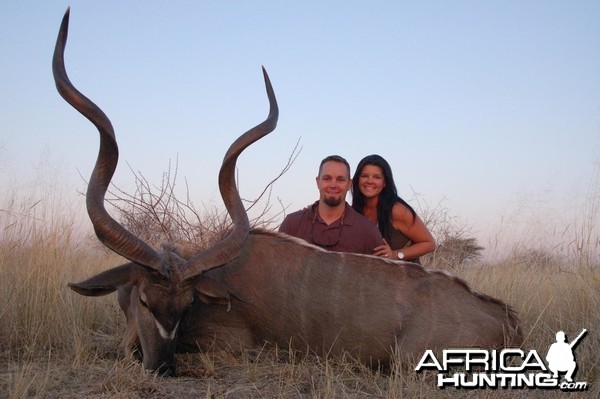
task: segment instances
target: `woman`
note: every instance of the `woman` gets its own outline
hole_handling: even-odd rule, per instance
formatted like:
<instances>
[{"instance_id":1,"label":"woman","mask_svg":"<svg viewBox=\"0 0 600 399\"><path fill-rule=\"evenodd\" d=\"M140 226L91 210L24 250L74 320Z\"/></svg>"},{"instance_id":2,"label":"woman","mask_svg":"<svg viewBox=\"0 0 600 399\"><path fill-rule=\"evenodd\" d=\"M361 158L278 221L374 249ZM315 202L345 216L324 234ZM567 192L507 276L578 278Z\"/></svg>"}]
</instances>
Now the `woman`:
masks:
<instances>
[{"instance_id":1,"label":"woman","mask_svg":"<svg viewBox=\"0 0 600 399\"><path fill-rule=\"evenodd\" d=\"M353 178L353 200L352 207L378 225L379 230L384 238L384 244L375 249L375 255L419 263L419 257L433 251L435 247L435 240L423 222L416 214L412 207L398 196L390 165L385 159L378 155L370 155L360 160Z\"/></svg>"}]
</instances>

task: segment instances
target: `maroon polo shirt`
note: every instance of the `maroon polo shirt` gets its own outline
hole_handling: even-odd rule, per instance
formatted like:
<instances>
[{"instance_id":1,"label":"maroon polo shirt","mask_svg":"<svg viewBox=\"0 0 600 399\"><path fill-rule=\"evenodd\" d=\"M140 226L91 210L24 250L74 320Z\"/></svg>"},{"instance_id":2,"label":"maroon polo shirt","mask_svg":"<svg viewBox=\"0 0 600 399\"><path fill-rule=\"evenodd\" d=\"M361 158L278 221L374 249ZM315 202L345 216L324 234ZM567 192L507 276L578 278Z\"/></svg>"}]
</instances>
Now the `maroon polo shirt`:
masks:
<instances>
[{"instance_id":1,"label":"maroon polo shirt","mask_svg":"<svg viewBox=\"0 0 600 399\"><path fill-rule=\"evenodd\" d=\"M347 203L343 216L329 225L325 223L318 213L318 201L312 206L287 215L280 227L279 231L305 240L310 243L331 251L357 253L372 255L375 247L383 245L383 239L375 224L356 211Z\"/></svg>"}]
</instances>

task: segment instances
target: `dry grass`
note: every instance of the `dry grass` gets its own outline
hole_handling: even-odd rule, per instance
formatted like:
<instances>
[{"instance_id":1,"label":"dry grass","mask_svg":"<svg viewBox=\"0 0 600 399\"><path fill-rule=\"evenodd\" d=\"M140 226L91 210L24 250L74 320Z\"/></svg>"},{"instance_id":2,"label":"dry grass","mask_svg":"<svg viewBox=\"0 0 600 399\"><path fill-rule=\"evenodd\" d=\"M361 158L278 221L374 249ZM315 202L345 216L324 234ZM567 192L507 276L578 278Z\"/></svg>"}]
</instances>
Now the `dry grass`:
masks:
<instances>
[{"instance_id":1,"label":"dry grass","mask_svg":"<svg viewBox=\"0 0 600 399\"><path fill-rule=\"evenodd\" d=\"M500 298L513 305L520 315L526 337L524 348L544 353L553 341L555 332L562 329L572 338L584 327L590 332L577 348L578 379L590 382L591 390L583 394L571 394L534 390L473 391L435 388L435 376L415 374L413 364L398 364L389 372L372 371L347 359L322 359L296 355L287 351L270 348L249 351L238 357L226 353L178 355L180 377L163 379L143 370L139 363L119 359L117 349L124 321L113 294L104 298L87 298L76 295L65 286L67 282L81 279L120 262L118 257L103 250L79 233L74 220L31 213L32 206L0 213L0 398L44 397L143 398L410 398L480 397L486 398L596 396L600 377L600 315L600 269L579 264L537 263L535 259L522 262L515 260L492 266L477 265L456 271L478 290Z\"/></svg>"}]
</instances>

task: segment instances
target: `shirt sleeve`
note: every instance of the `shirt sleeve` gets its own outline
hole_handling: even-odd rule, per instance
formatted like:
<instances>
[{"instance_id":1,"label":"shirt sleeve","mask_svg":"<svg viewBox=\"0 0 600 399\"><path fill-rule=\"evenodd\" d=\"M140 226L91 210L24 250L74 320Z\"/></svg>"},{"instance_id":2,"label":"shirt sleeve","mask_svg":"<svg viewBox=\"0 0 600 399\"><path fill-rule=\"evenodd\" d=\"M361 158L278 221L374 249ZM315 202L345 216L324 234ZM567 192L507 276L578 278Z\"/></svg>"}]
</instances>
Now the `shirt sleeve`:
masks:
<instances>
[{"instance_id":1,"label":"shirt sleeve","mask_svg":"<svg viewBox=\"0 0 600 399\"><path fill-rule=\"evenodd\" d=\"M292 230L292 225L290 215L288 215L283 221L279 228L279 232L281 232L289 235L293 235Z\"/></svg>"},{"instance_id":2,"label":"shirt sleeve","mask_svg":"<svg viewBox=\"0 0 600 399\"><path fill-rule=\"evenodd\" d=\"M379 246L383 244L383 238L378 228L374 225L372 225L371 229L370 227L369 236L373 239L369 241L371 246L369 249L368 255L369 253L371 255L374 254L374 249Z\"/></svg>"}]
</instances>

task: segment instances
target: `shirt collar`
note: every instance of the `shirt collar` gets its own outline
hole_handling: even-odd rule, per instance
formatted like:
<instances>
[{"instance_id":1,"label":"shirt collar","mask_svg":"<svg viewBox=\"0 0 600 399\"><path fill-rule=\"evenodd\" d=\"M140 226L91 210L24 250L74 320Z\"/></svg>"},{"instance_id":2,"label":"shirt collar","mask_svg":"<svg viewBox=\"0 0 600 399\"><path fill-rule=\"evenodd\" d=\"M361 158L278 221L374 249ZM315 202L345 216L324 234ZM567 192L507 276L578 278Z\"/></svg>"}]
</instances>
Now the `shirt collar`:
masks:
<instances>
[{"instance_id":1,"label":"shirt collar","mask_svg":"<svg viewBox=\"0 0 600 399\"><path fill-rule=\"evenodd\" d=\"M335 221L334 223L338 223L339 220L342 224L347 226L352 225L355 221L356 213L345 200L345 209L343 214L341 218ZM311 205L310 210L310 221L318 221L324 224L325 222L321 217L318 212L318 207L319 201L317 201Z\"/></svg>"}]
</instances>

